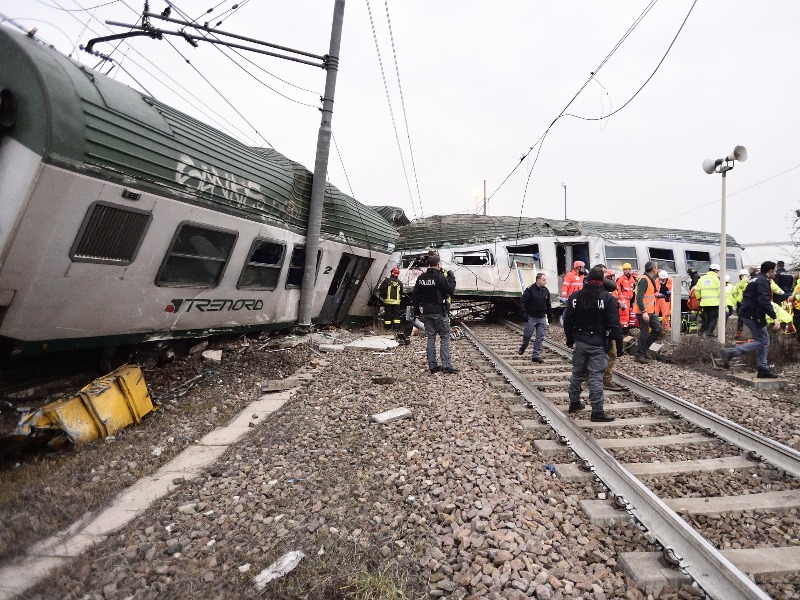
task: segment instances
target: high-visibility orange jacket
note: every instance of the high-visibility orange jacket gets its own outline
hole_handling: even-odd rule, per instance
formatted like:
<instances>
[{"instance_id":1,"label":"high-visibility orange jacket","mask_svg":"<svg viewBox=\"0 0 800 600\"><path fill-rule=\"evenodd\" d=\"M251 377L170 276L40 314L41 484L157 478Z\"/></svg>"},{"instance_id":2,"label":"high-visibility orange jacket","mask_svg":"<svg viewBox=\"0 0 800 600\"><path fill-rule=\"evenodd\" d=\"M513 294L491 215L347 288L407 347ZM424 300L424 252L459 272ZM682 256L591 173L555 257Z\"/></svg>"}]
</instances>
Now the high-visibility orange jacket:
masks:
<instances>
[{"instance_id":1,"label":"high-visibility orange jacket","mask_svg":"<svg viewBox=\"0 0 800 600\"><path fill-rule=\"evenodd\" d=\"M566 274L562 284L561 299L565 301L573 293L582 289L584 282L584 275L576 273L574 269Z\"/></svg>"},{"instance_id":2,"label":"high-visibility orange jacket","mask_svg":"<svg viewBox=\"0 0 800 600\"><path fill-rule=\"evenodd\" d=\"M665 296L656 298L656 313L660 316L669 316L671 312L671 296L666 294ZM672 291L672 281L669 277L663 285L660 279L656 281L655 291L658 295L664 284L671 295Z\"/></svg>"},{"instance_id":3,"label":"high-visibility orange jacket","mask_svg":"<svg viewBox=\"0 0 800 600\"><path fill-rule=\"evenodd\" d=\"M635 288L637 279L632 273L629 277L624 274L617 279L617 286L620 302L620 306L622 306L622 300L625 300L628 308L631 308L632 300L635 295Z\"/></svg>"},{"instance_id":4,"label":"high-visibility orange jacket","mask_svg":"<svg viewBox=\"0 0 800 600\"><path fill-rule=\"evenodd\" d=\"M634 304L634 311L637 315L643 312L639 305L639 298L641 297L643 306L645 311L650 314L655 314L656 305L655 288L653 281L646 273L639 280L637 286L637 298Z\"/></svg>"}]
</instances>

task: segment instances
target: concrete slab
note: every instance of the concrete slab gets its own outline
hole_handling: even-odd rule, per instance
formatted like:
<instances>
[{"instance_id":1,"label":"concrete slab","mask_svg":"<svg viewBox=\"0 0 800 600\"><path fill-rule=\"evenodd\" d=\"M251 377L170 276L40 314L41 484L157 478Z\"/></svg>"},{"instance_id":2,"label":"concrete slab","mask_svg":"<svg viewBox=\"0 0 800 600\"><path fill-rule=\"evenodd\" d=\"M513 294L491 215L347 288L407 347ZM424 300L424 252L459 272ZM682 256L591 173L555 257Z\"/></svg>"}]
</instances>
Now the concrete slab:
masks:
<instances>
[{"instance_id":1,"label":"concrete slab","mask_svg":"<svg viewBox=\"0 0 800 600\"><path fill-rule=\"evenodd\" d=\"M699 498L679 498L667 499L666 503L676 512L684 514L696 515L700 514L709 515L720 515L731 512L756 511L785 512L794 509L800 508L800 490L788 490L786 491L770 492L746 495Z\"/></svg>"},{"instance_id":2,"label":"concrete slab","mask_svg":"<svg viewBox=\"0 0 800 600\"><path fill-rule=\"evenodd\" d=\"M297 379L289 378L283 379L269 380L261 381L259 385L261 393L279 392L293 389L299 385L299 381Z\"/></svg>"},{"instance_id":3,"label":"concrete slab","mask_svg":"<svg viewBox=\"0 0 800 600\"><path fill-rule=\"evenodd\" d=\"M693 472L705 472L719 470L744 470L752 468L758 464L743 457L730 457L689 461L653 463L623 463L624 467L632 474L640 478L645 478L663 475L669 475ZM566 481L583 481L595 477L592 473L580 469L578 463L555 464L556 475Z\"/></svg>"},{"instance_id":4,"label":"concrete slab","mask_svg":"<svg viewBox=\"0 0 800 600\"><path fill-rule=\"evenodd\" d=\"M386 350L395 348L399 346L399 343L393 339L380 336L370 336L368 337L360 338L344 345L347 348L369 350Z\"/></svg>"},{"instance_id":5,"label":"concrete slab","mask_svg":"<svg viewBox=\"0 0 800 600\"><path fill-rule=\"evenodd\" d=\"M564 383L564 389L560 391L552 391L548 390L544 392L544 396L549 399L559 399L568 398L568 392L565 390L568 386L568 381ZM608 398L629 393L626 391L604 391L604 397ZM584 389L584 399L588 392Z\"/></svg>"},{"instance_id":6,"label":"concrete slab","mask_svg":"<svg viewBox=\"0 0 800 600\"><path fill-rule=\"evenodd\" d=\"M744 572L757 577L779 577L796 574L800 569L800 546L792 546L788 547L772 547L751 549L727 550L720 552L738 568Z\"/></svg>"},{"instance_id":7,"label":"concrete slab","mask_svg":"<svg viewBox=\"0 0 800 600\"><path fill-rule=\"evenodd\" d=\"M217 428L207 434L199 440L199 443L205 446L227 446L234 443L240 438L249 432L252 428L246 425L244 426L226 426Z\"/></svg>"},{"instance_id":8,"label":"concrete slab","mask_svg":"<svg viewBox=\"0 0 800 600\"><path fill-rule=\"evenodd\" d=\"M577 414L586 416L586 419L576 419L577 425L586 429L598 429L614 427L646 426L666 423L674 420L670 417L663 417L659 416L651 417L643 417L621 418L609 423L605 423L593 422L588 419L590 415L590 409L587 404L587 409ZM538 421L521 420L523 430L533 430L550 429L549 425L542 424Z\"/></svg>"},{"instance_id":9,"label":"concrete slab","mask_svg":"<svg viewBox=\"0 0 800 600\"><path fill-rule=\"evenodd\" d=\"M632 516L624 510L616 510L610 501L606 500L581 500L579 505L591 523L596 525L613 526L619 523L633 520Z\"/></svg>"},{"instance_id":10,"label":"concrete slab","mask_svg":"<svg viewBox=\"0 0 800 600\"><path fill-rule=\"evenodd\" d=\"M343 344L319 344L319 351L329 353L335 353L344 351L347 347Z\"/></svg>"},{"instance_id":11,"label":"concrete slab","mask_svg":"<svg viewBox=\"0 0 800 600\"><path fill-rule=\"evenodd\" d=\"M787 383L785 379L759 379L755 376L758 374L750 372L752 373L731 373L730 375L739 383L762 390L779 390L784 388Z\"/></svg>"},{"instance_id":12,"label":"concrete slab","mask_svg":"<svg viewBox=\"0 0 800 600\"><path fill-rule=\"evenodd\" d=\"M604 409L606 412L610 412L626 410L637 410L647 408L652 405L641 402L618 402L614 403L608 402L604 402ZM569 404L557 405L557 409L564 411L568 410Z\"/></svg>"},{"instance_id":13,"label":"concrete slab","mask_svg":"<svg viewBox=\"0 0 800 600\"><path fill-rule=\"evenodd\" d=\"M9 600L16 597L45 578L50 572L65 565L71 559L60 557L26 557L25 559L15 564L0 569L0 600Z\"/></svg>"},{"instance_id":14,"label":"concrete slab","mask_svg":"<svg viewBox=\"0 0 800 600\"><path fill-rule=\"evenodd\" d=\"M413 414L407 407L401 407L393 409L381 413L372 415L372 419L379 424L386 424L398 420L411 417Z\"/></svg>"},{"instance_id":15,"label":"concrete slab","mask_svg":"<svg viewBox=\"0 0 800 600\"><path fill-rule=\"evenodd\" d=\"M691 585L692 581L690 577L661 563L661 553L657 552L627 552L618 554L618 563L623 573L632 579L640 589L646 590L654 595L658 594L668 584L674 589L679 589L683 585Z\"/></svg>"},{"instance_id":16,"label":"concrete slab","mask_svg":"<svg viewBox=\"0 0 800 600\"><path fill-rule=\"evenodd\" d=\"M674 446L681 444L715 444L720 442L716 438L708 437L702 434L680 434L676 435L647 437L643 438L604 438L596 440L601 447L608 449L623 448L646 447ZM553 440L534 440L534 446L543 456L551 457L571 452L570 448ZM531 410L527 409L523 414L531 414ZM518 405L524 409L522 405Z\"/></svg>"}]
</instances>

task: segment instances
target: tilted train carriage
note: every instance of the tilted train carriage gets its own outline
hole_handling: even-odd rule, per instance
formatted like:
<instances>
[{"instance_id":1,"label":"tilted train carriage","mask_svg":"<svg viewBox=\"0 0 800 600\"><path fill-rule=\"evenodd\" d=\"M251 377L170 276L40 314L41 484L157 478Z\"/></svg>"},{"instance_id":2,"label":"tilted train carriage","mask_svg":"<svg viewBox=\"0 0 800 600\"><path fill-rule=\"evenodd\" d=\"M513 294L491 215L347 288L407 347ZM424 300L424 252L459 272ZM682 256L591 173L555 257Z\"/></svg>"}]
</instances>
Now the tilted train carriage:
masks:
<instances>
[{"instance_id":1,"label":"tilted train carriage","mask_svg":"<svg viewBox=\"0 0 800 600\"><path fill-rule=\"evenodd\" d=\"M305 241L312 173L273 150L248 147L225 134L62 55L31 38L0 27L0 319L0 344L11 354L32 354L85 347L124 347L204 335L286 327L296 322L305 255ZM397 240L397 231L375 211L330 186L326 188L316 286L313 298L313 320L318 323L338 323L350 317L367 317L370 290L362 283L377 280Z\"/></svg>"},{"instance_id":2,"label":"tilted train carriage","mask_svg":"<svg viewBox=\"0 0 800 600\"><path fill-rule=\"evenodd\" d=\"M458 283L454 301L472 313L516 311L517 301L525 287L533 283L537 272L548 274L548 285L556 306L564 275L571 269L574 261L581 260L588 266L601 262L621 275L623 263L631 263L634 271L641 273L645 262L653 260L670 274L686 276L690 266L704 274L712 262L719 262L719 234L696 231L582 221L459 214L427 217L409 222L403 212L383 206L379 211L396 225L400 234L396 251L387 263L387 269L400 265L401 279L407 287L412 287L429 250L435 250L441 257L443 266L454 271ZM727 236L726 267L734 280L741 265L741 249L732 237ZM688 286L682 292L688 297Z\"/></svg>"}]
</instances>

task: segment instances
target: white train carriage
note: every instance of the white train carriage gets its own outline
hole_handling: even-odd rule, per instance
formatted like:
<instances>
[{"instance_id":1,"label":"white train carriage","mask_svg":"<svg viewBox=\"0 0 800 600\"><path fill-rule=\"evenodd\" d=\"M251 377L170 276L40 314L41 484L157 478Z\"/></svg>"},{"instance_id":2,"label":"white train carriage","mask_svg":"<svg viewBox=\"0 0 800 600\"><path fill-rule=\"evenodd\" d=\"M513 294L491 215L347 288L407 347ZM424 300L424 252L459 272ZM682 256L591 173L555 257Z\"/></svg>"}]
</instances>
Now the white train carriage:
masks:
<instances>
[{"instance_id":1,"label":"white train carriage","mask_svg":"<svg viewBox=\"0 0 800 600\"><path fill-rule=\"evenodd\" d=\"M396 251L387 264L387 270L395 266L401 267L401 280L411 289L430 249L440 254L444 268L453 269L458 283L454 300L467 303L488 302L496 309L512 310L525 287L533 282L538 271L546 274L553 301L557 303L563 278L577 259L590 266L601 262L621 275L623 263L630 263L635 271L641 273L646 262L652 260L672 275L686 276L690 266L704 274L712 262L719 262L719 234L697 231L566 220L549 220L538 218L496 217L477 215L457 215L435 216L409 222L396 213L393 219L400 233ZM741 267L741 249L732 237L727 237L726 268L734 277ZM683 293L688 297L688 287L684 281Z\"/></svg>"},{"instance_id":2,"label":"white train carriage","mask_svg":"<svg viewBox=\"0 0 800 600\"><path fill-rule=\"evenodd\" d=\"M305 254L305 236L312 177L309 171L273 150L249 148L229 136L67 58L31 38L0 28L0 269L0 341L5 351L18 355L96 347L112 348L222 333L239 333L287 327L296 323ZM312 315L316 323L339 323L349 318L368 317L367 300L371 291L361 283L378 278L398 236L395 229L376 212L329 186L326 193Z\"/></svg>"}]
</instances>

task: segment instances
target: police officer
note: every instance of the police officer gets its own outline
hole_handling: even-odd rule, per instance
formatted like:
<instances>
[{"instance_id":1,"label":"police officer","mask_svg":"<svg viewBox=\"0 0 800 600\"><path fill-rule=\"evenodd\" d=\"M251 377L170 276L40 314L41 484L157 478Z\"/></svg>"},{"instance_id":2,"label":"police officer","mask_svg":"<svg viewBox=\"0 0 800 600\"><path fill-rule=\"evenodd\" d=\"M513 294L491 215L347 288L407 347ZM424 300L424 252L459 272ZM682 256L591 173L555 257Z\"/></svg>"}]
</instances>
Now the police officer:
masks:
<instances>
[{"instance_id":1,"label":"police officer","mask_svg":"<svg viewBox=\"0 0 800 600\"><path fill-rule=\"evenodd\" d=\"M440 266L440 258L437 254L428 256L429 269L417 278L412 295L415 315L419 315L421 307L427 338L427 359L430 372L459 373L452 365L450 354L450 333L449 318L447 310L447 298L454 293L456 285L455 277L451 271L444 275ZM440 337L440 351L441 365L438 364L436 354L436 335Z\"/></svg>"},{"instance_id":2,"label":"police officer","mask_svg":"<svg viewBox=\"0 0 800 600\"><path fill-rule=\"evenodd\" d=\"M398 279L400 272L399 268L395 267L391 270L390 277L386 278L379 287L378 292L379 297L383 304L384 308L384 328L399 331L401 322L401 300L403 293L403 285Z\"/></svg>"},{"instance_id":3,"label":"police officer","mask_svg":"<svg viewBox=\"0 0 800 600\"><path fill-rule=\"evenodd\" d=\"M581 384L585 374L588 374L589 386L589 397L592 409L590 420L597 422L609 422L614 420L614 416L604 412L603 376L607 367L606 347L608 340L616 344L617 354L621 356L623 349L623 339L619 319L618 302L604 287L604 267L595 265L589 272L588 281L580 291L574 293L568 298L564 315L564 329L568 348L574 348L572 363L573 367L568 392L570 401L569 412L574 413L587 408L580 400Z\"/></svg>"}]
</instances>

